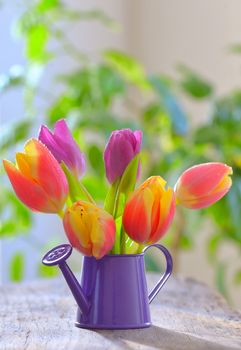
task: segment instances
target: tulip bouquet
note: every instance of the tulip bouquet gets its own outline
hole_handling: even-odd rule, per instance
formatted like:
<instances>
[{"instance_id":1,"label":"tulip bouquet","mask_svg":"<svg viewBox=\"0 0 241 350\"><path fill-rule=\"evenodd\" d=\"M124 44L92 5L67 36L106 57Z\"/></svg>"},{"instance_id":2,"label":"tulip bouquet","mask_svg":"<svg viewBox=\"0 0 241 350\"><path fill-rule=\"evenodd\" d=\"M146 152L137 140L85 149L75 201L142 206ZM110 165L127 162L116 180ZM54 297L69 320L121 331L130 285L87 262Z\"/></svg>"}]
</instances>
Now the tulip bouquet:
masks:
<instances>
[{"instance_id":1,"label":"tulip bouquet","mask_svg":"<svg viewBox=\"0 0 241 350\"><path fill-rule=\"evenodd\" d=\"M45 126L41 126L38 138L31 139L25 144L23 153L16 153L16 164L3 160L4 167L17 197L31 210L46 213L54 213L60 215L67 236L72 246L85 255L99 259L108 253L113 254L133 254L140 253L146 245L157 242L165 234L172 223L177 205L192 209L197 209L207 207L222 198L230 190L232 168L222 163L206 163L194 166L186 170L178 179L174 189L166 186L166 181L160 176L152 176L135 189L140 172L140 156L142 140L142 132L138 130L133 132L129 129L117 130L112 133L104 151L104 161L107 179L110 185L103 208L98 206L91 195L81 182L81 178L84 174L86 163L85 157L72 137L65 120L59 120L55 125L53 133Z\"/></svg>"}]
</instances>

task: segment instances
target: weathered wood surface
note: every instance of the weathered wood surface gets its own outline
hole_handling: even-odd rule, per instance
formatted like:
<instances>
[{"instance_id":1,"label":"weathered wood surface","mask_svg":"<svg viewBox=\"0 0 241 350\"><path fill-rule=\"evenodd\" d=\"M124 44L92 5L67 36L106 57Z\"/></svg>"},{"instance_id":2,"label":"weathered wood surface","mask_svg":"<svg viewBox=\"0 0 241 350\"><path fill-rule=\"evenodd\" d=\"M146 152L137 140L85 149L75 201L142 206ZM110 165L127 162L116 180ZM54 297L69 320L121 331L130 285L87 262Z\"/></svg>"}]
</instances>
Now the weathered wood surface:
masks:
<instances>
[{"instance_id":1,"label":"weathered wood surface","mask_svg":"<svg viewBox=\"0 0 241 350\"><path fill-rule=\"evenodd\" d=\"M241 349L241 314L237 311L232 310L220 296L206 286L191 279L171 278L151 305L151 311L153 324L151 328L139 330L109 331L94 331L79 329L74 326L76 306L74 301L62 279L42 281L26 284L5 286L0 289L0 350L18 349L39 350L46 349L61 350L86 349L90 350L95 349L165 349L169 350L210 349L220 350L229 349ZM150 287L157 281L157 275L148 275Z\"/></svg>"}]
</instances>

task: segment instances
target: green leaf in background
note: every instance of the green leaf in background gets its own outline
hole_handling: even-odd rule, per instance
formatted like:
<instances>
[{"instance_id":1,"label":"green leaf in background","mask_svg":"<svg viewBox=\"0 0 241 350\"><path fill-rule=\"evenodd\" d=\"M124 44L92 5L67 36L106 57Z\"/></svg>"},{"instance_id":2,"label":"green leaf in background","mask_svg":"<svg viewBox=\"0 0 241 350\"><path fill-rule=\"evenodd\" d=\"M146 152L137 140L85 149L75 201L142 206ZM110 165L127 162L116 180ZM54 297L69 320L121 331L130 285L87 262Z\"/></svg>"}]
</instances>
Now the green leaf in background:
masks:
<instances>
[{"instance_id":1,"label":"green leaf in background","mask_svg":"<svg viewBox=\"0 0 241 350\"><path fill-rule=\"evenodd\" d=\"M147 106L144 110L143 114L144 122L146 122L147 126L149 125L153 125L153 128L157 128L158 126L158 120L163 113L164 115L164 111L161 104L155 102L148 105Z\"/></svg>"},{"instance_id":2,"label":"green leaf in background","mask_svg":"<svg viewBox=\"0 0 241 350\"><path fill-rule=\"evenodd\" d=\"M67 75L61 75L57 78L66 88L66 93L57 98L52 105L48 113L51 123L55 122L59 117L61 115L66 117L74 112L78 113L78 123L91 128L92 122L99 123L99 128L104 129L103 118L109 119L108 123L110 129L114 118L109 118L110 113L109 109L114 102L116 98L125 94L126 86L123 79L120 76L114 69L104 64L100 64L89 67L84 67L73 72Z\"/></svg>"},{"instance_id":3,"label":"green leaf in background","mask_svg":"<svg viewBox=\"0 0 241 350\"><path fill-rule=\"evenodd\" d=\"M65 118L69 116L70 111L77 107L76 100L72 97L66 94L63 94L58 97L50 107L47 113L48 117L48 121L50 125L53 125L59 118L59 116L64 116Z\"/></svg>"},{"instance_id":4,"label":"green leaf in background","mask_svg":"<svg viewBox=\"0 0 241 350\"><path fill-rule=\"evenodd\" d=\"M146 270L152 272L159 272L163 271L162 267L161 267L160 263L158 263L154 256L153 256L150 254L145 254L145 262Z\"/></svg>"},{"instance_id":5,"label":"green leaf in background","mask_svg":"<svg viewBox=\"0 0 241 350\"><path fill-rule=\"evenodd\" d=\"M208 257L212 263L213 262L216 260L217 256L217 250L219 246L222 241L222 236L219 234L215 234L209 239L208 244Z\"/></svg>"},{"instance_id":6,"label":"green leaf in background","mask_svg":"<svg viewBox=\"0 0 241 350\"><path fill-rule=\"evenodd\" d=\"M43 24L38 24L29 29L27 36L26 47L26 55L29 60L43 62L50 58L50 54L49 53L48 54L46 49L49 37L49 32L47 27Z\"/></svg>"},{"instance_id":7,"label":"green leaf in background","mask_svg":"<svg viewBox=\"0 0 241 350\"><path fill-rule=\"evenodd\" d=\"M118 95L124 93L125 89L125 85L122 78L120 76L114 69L109 66L105 64L101 64L97 65L94 65L90 67L84 67L80 69L75 71L67 76L60 76L59 79L64 83L66 83L72 96L78 100L81 109L85 106L109 106L113 98Z\"/></svg>"},{"instance_id":8,"label":"green leaf in background","mask_svg":"<svg viewBox=\"0 0 241 350\"><path fill-rule=\"evenodd\" d=\"M239 207L241 200L241 179L236 177L234 177L231 191L229 193L226 198L229 206L230 212L230 219L232 224L235 229L234 231L235 237L241 244L241 224L240 207Z\"/></svg>"},{"instance_id":9,"label":"green leaf in background","mask_svg":"<svg viewBox=\"0 0 241 350\"><path fill-rule=\"evenodd\" d=\"M9 72L4 74L1 74L0 77L0 93L4 93L11 89L11 88L22 87L25 81L25 72L23 67L19 65L13 65L9 70Z\"/></svg>"},{"instance_id":10,"label":"green leaf in background","mask_svg":"<svg viewBox=\"0 0 241 350\"><path fill-rule=\"evenodd\" d=\"M99 91L103 105L108 106L112 103L114 97L119 96L124 94L126 90L126 86L124 82L119 73L118 73L112 68L104 64L102 64L97 67L96 68L97 80L97 84L95 84L99 87Z\"/></svg>"},{"instance_id":11,"label":"green leaf in background","mask_svg":"<svg viewBox=\"0 0 241 350\"><path fill-rule=\"evenodd\" d=\"M5 151L11 147L16 147L17 143L24 140L24 142L26 141L30 132L32 125L32 121L28 119L24 120L23 118L20 122L16 122L8 123L1 125L0 149L0 154L4 153Z\"/></svg>"},{"instance_id":12,"label":"green leaf in background","mask_svg":"<svg viewBox=\"0 0 241 350\"><path fill-rule=\"evenodd\" d=\"M103 202L107 192L108 191L106 182L105 178L101 177L97 175L96 176L92 175L87 175L81 180L83 184L93 196L96 201L101 201Z\"/></svg>"},{"instance_id":13,"label":"green leaf in background","mask_svg":"<svg viewBox=\"0 0 241 350\"><path fill-rule=\"evenodd\" d=\"M165 80L158 76L152 76L149 80L151 85L164 106L167 114L170 118L172 122L173 128L175 132L180 135L184 135L187 133L188 129L187 117L182 107L176 98L168 85Z\"/></svg>"},{"instance_id":14,"label":"green leaf in background","mask_svg":"<svg viewBox=\"0 0 241 350\"><path fill-rule=\"evenodd\" d=\"M58 0L40 0L37 4L37 8L39 11L40 12L44 13L50 10L55 9L61 6L61 2Z\"/></svg>"},{"instance_id":15,"label":"green leaf in background","mask_svg":"<svg viewBox=\"0 0 241 350\"><path fill-rule=\"evenodd\" d=\"M134 84L140 88L142 90L150 89L150 86L148 80L146 79L146 75L143 66L132 57L131 57L124 53L116 50L106 50L103 54L104 59L111 65L128 81Z\"/></svg>"},{"instance_id":16,"label":"green leaf in background","mask_svg":"<svg viewBox=\"0 0 241 350\"><path fill-rule=\"evenodd\" d=\"M239 269L239 270L235 272L234 279L234 283L238 285L240 285L241 283L241 269Z\"/></svg>"},{"instance_id":17,"label":"green leaf in background","mask_svg":"<svg viewBox=\"0 0 241 350\"><path fill-rule=\"evenodd\" d=\"M38 275L43 278L51 278L55 277L59 275L59 269L55 266L51 266L53 267L46 266L41 263L40 263L38 267Z\"/></svg>"},{"instance_id":18,"label":"green leaf in background","mask_svg":"<svg viewBox=\"0 0 241 350\"><path fill-rule=\"evenodd\" d=\"M16 253L12 258L10 264L10 276L11 280L15 282L19 282L23 279L24 273L24 257L22 253L20 252L18 253Z\"/></svg>"},{"instance_id":19,"label":"green leaf in background","mask_svg":"<svg viewBox=\"0 0 241 350\"><path fill-rule=\"evenodd\" d=\"M14 234L17 230L17 226L16 222L13 221L12 218L8 220L6 220L0 223L0 237L6 236L10 236Z\"/></svg>"},{"instance_id":20,"label":"green leaf in background","mask_svg":"<svg viewBox=\"0 0 241 350\"><path fill-rule=\"evenodd\" d=\"M235 43L237 44L230 45L229 50L231 52L235 54L240 54L241 52L241 44L239 43Z\"/></svg>"},{"instance_id":21,"label":"green leaf in background","mask_svg":"<svg viewBox=\"0 0 241 350\"><path fill-rule=\"evenodd\" d=\"M227 266L222 262L218 262L216 266L216 275L215 277L216 281L216 285L220 293L228 300L229 300L229 297L227 289L226 280L226 272Z\"/></svg>"},{"instance_id":22,"label":"green leaf in background","mask_svg":"<svg viewBox=\"0 0 241 350\"><path fill-rule=\"evenodd\" d=\"M103 158L102 150L98 147L95 145L90 145L88 149L88 159L91 165L93 170L97 176L103 177L105 173Z\"/></svg>"},{"instance_id":23,"label":"green leaf in background","mask_svg":"<svg viewBox=\"0 0 241 350\"><path fill-rule=\"evenodd\" d=\"M32 224L32 214L28 208L23 205L20 201L10 189L4 188L0 194L0 237L8 237L26 232L29 230Z\"/></svg>"},{"instance_id":24,"label":"green leaf in background","mask_svg":"<svg viewBox=\"0 0 241 350\"><path fill-rule=\"evenodd\" d=\"M183 65L179 65L178 70L181 74L181 80L180 84L183 90L189 95L194 98L199 99L203 99L209 97L213 94L213 88L211 84L204 80L201 76L194 72L189 68Z\"/></svg>"},{"instance_id":25,"label":"green leaf in background","mask_svg":"<svg viewBox=\"0 0 241 350\"><path fill-rule=\"evenodd\" d=\"M180 245L181 249L185 250L189 250L193 247L193 243L191 237L190 237L187 235L182 235L180 241Z\"/></svg>"}]
</instances>

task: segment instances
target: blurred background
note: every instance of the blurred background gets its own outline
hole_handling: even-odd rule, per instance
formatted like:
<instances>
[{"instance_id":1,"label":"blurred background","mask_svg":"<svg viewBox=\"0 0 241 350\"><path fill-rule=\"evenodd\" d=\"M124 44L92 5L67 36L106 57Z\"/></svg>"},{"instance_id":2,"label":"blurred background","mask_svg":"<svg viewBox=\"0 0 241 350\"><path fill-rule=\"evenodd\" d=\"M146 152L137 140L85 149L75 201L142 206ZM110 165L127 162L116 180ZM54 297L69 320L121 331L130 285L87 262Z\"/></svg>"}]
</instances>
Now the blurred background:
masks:
<instances>
[{"instance_id":1,"label":"blurred background","mask_svg":"<svg viewBox=\"0 0 241 350\"><path fill-rule=\"evenodd\" d=\"M232 166L234 171L232 191L226 197L210 208L199 211L179 209L172 228L161 242L171 249L175 262L175 272L201 280L220 291L234 307L241 307L241 146L241 4L239 0L219 0L196 2L191 0L175 1L149 0L83 1L79 3L72 0L63 2L58 0L17 1L1 1L0 8L0 35L1 41L0 70L0 116L1 124L0 143L1 157L13 160L16 150L21 150L26 139L37 135L40 124L45 123L51 128L55 121L64 117L88 159L88 171L82 182L101 204L108 188L105 178L102 157L103 148L112 130L122 128L142 129L144 133L142 160L142 180L151 175L161 175L173 186L182 171L193 164L209 161L222 161ZM60 220L56 216L30 213L15 197L1 166L0 217L0 264L1 282L29 280L41 277L51 278L56 275L58 269L45 269L40 263L42 254L55 244L66 241ZM160 269L159 257L151 254L147 259L147 269L156 271ZM80 254L73 259L76 270L80 270Z\"/></svg>"}]
</instances>

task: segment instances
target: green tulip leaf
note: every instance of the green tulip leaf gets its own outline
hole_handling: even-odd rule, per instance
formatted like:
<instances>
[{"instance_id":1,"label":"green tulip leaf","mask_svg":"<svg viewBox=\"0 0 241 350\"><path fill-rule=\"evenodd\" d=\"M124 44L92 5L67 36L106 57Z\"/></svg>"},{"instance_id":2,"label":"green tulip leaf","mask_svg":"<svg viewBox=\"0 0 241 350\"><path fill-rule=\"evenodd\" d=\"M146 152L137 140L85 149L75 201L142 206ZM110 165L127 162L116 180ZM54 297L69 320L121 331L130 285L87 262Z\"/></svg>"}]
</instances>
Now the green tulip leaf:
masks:
<instances>
[{"instance_id":1,"label":"green tulip leaf","mask_svg":"<svg viewBox=\"0 0 241 350\"><path fill-rule=\"evenodd\" d=\"M105 200L104 209L116 217L121 216L122 212L125 202L128 196L134 189L136 182L137 173L139 160L139 154L134 157L128 165L121 177L116 179L116 181L112 183L108 192Z\"/></svg>"},{"instance_id":2,"label":"green tulip leaf","mask_svg":"<svg viewBox=\"0 0 241 350\"><path fill-rule=\"evenodd\" d=\"M117 193L120 181L120 178L117 179L117 180L112 183L106 196L104 204L104 209L111 214L113 214L116 198Z\"/></svg>"},{"instance_id":3,"label":"green tulip leaf","mask_svg":"<svg viewBox=\"0 0 241 350\"><path fill-rule=\"evenodd\" d=\"M128 165L123 174L120 181L119 190L120 193L124 193L127 196L134 190L136 182L138 168L139 160L139 154L135 156Z\"/></svg>"},{"instance_id":4,"label":"green tulip leaf","mask_svg":"<svg viewBox=\"0 0 241 350\"><path fill-rule=\"evenodd\" d=\"M66 176L68 182L69 188L69 195L72 202L75 202L82 199L87 200L90 202L95 203L93 199L87 190L84 186L71 172L67 167L64 162L61 162L61 166Z\"/></svg>"}]
</instances>

